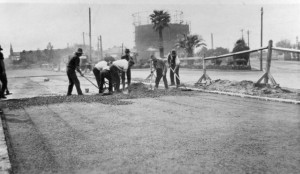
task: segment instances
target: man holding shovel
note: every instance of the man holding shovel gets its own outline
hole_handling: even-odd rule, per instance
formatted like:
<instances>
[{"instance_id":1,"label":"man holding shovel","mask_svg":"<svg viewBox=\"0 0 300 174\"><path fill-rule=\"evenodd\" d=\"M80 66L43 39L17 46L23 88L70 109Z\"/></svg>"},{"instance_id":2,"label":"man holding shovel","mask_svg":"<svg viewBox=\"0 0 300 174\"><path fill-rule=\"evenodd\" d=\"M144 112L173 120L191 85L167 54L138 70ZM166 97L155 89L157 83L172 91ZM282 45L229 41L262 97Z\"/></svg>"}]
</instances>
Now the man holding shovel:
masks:
<instances>
[{"instance_id":1,"label":"man holding shovel","mask_svg":"<svg viewBox=\"0 0 300 174\"><path fill-rule=\"evenodd\" d=\"M168 84L166 76L167 72L167 67L163 59L159 58L157 58L153 55L151 55L151 59L153 62L154 69L155 69L157 74L156 77L155 83L155 87L157 90L160 81L163 76L164 86L165 84L165 89L168 89Z\"/></svg>"},{"instance_id":2,"label":"man holding shovel","mask_svg":"<svg viewBox=\"0 0 300 174\"><path fill-rule=\"evenodd\" d=\"M125 85L125 73L126 73L127 79L127 83L129 87L131 83L131 69L129 66L126 72L123 72L122 71L122 75L123 89ZM125 49L125 55L121 57L121 59L125 59L129 62L130 60L133 61L133 59L130 55L130 51L129 49Z\"/></svg>"},{"instance_id":3,"label":"man holding shovel","mask_svg":"<svg viewBox=\"0 0 300 174\"><path fill-rule=\"evenodd\" d=\"M171 85L169 86L174 86L175 84L174 79L174 75L176 79L176 84L178 88L180 84L179 73L180 60L175 50L172 50L170 54L168 56L168 62L170 70L170 75Z\"/></svg>"},{"instance_id":4,"label":"man holding shovel","mask_svg":"<svg viewBox=\"0 0 300 174\"><path fill-rule=\"evenodd\" d=\"M67 75L69 80L69 84L68 89L67 96L70 96L72 94L73 86L75 85L78 95L83 95L83 94L80 87L80 83L77 77L75 70L79 72L82 77L83 75L79 68L80 58L79 58L83 53L83 52L82 48L78 48L74 55L69 61L67 65Z\"/></svg>"},{"instance_id":5,"label":"man holding shovel","mask_svg":"<svg viewBox=\"0 0 300 174\"><path fill-rule=\"evenodd\" d=\"M120 92L120 73L124 72L126 73L128 69L129 68L135 63L131 60L127 61L126 59L120 59L122 60L118 60L114 61L110 67L110 71L113 81L116 82L116 89L114 89L118 92ZM123 91L125 87L125 79L122 79L123 87ZM128 84L128 88L129 86L131 84Z\"/></svg>"},{"instance_id":6,"label":"man holding shovel","mask_svg":"<svg viewBox=\"0 0 300 174\"><path fill-rule=\"evenodd\" d=\"M102 61L98 62L94 67L93 70L94 76L95 74L95 79L96 79L99 90L99 94L104 92L103 91L104 78L101 77L101 73L104 69L105 70L102 74L106 76L107 72L106 74L106 70L109 71L109 69L108 62L104 61ZM110 81L109 78L108 80Z\"/></svg>"}]
</instances>

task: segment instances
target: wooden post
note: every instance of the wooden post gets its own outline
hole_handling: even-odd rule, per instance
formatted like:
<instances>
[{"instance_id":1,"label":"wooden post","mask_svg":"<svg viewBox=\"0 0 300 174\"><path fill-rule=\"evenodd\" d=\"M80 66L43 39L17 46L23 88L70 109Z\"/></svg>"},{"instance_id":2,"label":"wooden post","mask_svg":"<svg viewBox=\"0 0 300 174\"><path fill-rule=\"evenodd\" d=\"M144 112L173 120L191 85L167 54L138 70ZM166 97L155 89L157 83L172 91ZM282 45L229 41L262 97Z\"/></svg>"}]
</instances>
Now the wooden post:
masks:
<instances>
[{"instance_id":1,"label":"wooden post","mask_svg":"<svg viewBox=\"0 0 300 174\"><path fill-rule=\"evenodd\" d=\"M203 75L206 76L206 71L205 58L203 56Z\"/></svg>"},{"instance_id":2,"label":"wooden post","mask_svg":"<svg viewBox=\"0 0 300 174\"><path fill-rule=\"evenodd\" d=\"M200 78L195 84L196 85L201 84L203 79L206 80L211 80L211 79L206 73L205 57L205 56L204 54L203 61L203 74Z\"/></svg>"},{"instance_id":3,"label":"wooden post","mask_svg":"<svg viewBox=\"0 0 300 174\"><path fill-rule=\"evenodd\" d=\"M264 83L267 84L269 79L270 79L271 83L276 87L279 87L279 83L278 85L275 80L271 74L270 72L271 62L273 46L272 47L273 41L271 40L269 41L268 50L267 58L266 67L266 71L259 79L256 83L257 84L259 84L264 78Z\"/></svg>"},{"instance_id":4,"label":"wooden post","mask_svg":"<svg viewBox=\"0 0 300 174\"><path fill-rule=\"evenodd\" d=\"M101 51L100 57L102 61L103 59L103 55L102 42L102 36L100 34L100 53Z\"/></svg>"},{"instance_id":5,"label":"wooden post","mask_svg":"<svg viewBox=\"0 0 300 174\"><path fill-rule=\"evenodd\" d=\"M152 69L153 63L152 59L151 61L150 59L150 76L151 74L150 81L150 90L152 90L153 89L152 84L152 80L153 76L152 74L153 72L152 71L153 67Z\"/></svg>"},{"instance_id":6,"label":"wooden post","mask_svg":"<svg viewBox=\"0 0 300 174\"><path fill-rule=\"evenodd\" d=\"M91 10L89 7L89 50L90 64L92 61L92 54L91 51L92 53L91 42Z\"/></svg>"},{"instance_id":7,"label":"wooden post","mask_svg":"<svg viewBox=\"0 0 300 174\"><path fill-rule=\"evenodd\" d=\"M122 50L121 54L123 57L123 42L122 45Z\"/></svg>"},{"instance_id":8,"label":"wooden post","mask_svg":"<svg viewBox=\"0 0 300 174\"><path fill-rule=\"evenodd\" d=\"M267 84L268 82L270 70L271 63L272 53L272 45L273 41L271 40L270 39L268 46L268 52L266 66L266 75L264 79L264 83Z\"/></svg>"},{"instance_id":9,"label":"wooden post","mask_svg":"<svg viewBox=\"0 0 300 174\"><path fill-rule=\"evenodd\" d=\"M263 7L261 7L261 48L263 44ZM262 59L262 55L263 53L261 49L260 54L260 71L262 71L262 61L263 63Z\"/></svg>"}]
</instances>

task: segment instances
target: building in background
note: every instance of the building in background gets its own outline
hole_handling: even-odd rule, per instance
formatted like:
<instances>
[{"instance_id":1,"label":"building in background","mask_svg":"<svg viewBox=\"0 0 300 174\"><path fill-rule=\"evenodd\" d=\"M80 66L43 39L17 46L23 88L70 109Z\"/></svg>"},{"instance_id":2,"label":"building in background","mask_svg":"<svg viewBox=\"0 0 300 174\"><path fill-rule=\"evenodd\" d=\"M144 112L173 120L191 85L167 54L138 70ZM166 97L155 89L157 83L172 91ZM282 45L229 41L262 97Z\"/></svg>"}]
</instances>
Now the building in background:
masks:
<instances>
[{"instance_id":1,"label":"building in background","mask_svg":"<svg viewBox=\"0 0 300 174\"><path fill-rule=\"evenodd\" d=\"M159 50L159 40L158 33L153 29L153 25L150 19L151 10L146 12L139 12L132 14L133 18L133 24L135 28L135 41L136 49L138 56L138 61L142 59L149 59L151 54L160 55L158 54ZM173 49L175 44L177 40L183 37L182 34L190 34L190 23L183 20L183 12L175 10L176 11L167 11L170 15L171 19L169 26L163 30L163 38L164 42L163 44L165 52L165 56Z\"/></svg>"}]
</instances>

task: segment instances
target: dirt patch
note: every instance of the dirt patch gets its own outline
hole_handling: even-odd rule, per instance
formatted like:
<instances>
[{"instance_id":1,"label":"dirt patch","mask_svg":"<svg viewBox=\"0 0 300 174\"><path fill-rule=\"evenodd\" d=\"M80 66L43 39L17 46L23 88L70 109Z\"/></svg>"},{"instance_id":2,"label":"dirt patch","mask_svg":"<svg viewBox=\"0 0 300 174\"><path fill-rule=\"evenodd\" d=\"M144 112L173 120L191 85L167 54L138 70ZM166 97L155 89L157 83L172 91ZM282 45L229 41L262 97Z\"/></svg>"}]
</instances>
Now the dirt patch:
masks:
<instances>
[{"instance_id":1,"label":"dirt patch","mask_svg":"<svg viewBox=\"0 0 300 174\"><path fill-rule=\"evenodd\" d=\"M242 94L246 94L255 96L259 96L275 98L291 99L296 100L300 100L300 90L282 88L280 87L273 87L270 85L260 84L258 85L251 81L236 81L222 80L218 79L218 80L211 81L211 84L207 85L196 85L195 87L202 89L221 91L226 92L230 92Z\"/></svg>"},{"instance_id":2,"label":"dirt patch","mask_svg":"<svg viewBox=\"0 0 300 174\"><path fill-rule=\"evenodd\" d=\"M84 95L80 96L76 95L68 96L42 96L30 98L18 99L14 99L6 101L1 101L0 104L1 108L17 109L32 106L39 106L52 104L74 102L84 102L89 103L93 102L111 105L124 105L131 104L131 102L122 100L123 99L146 98L154 98L163 96L186 95L192 95L191 92L185 92L178 89L171 89L167 90L161 89L153 90L149 90L148 86L142 83L132 83L129 94L118 93L114 93L113 95L102 96L97 94L93 95Z\"/></svg>"}]
</instances>

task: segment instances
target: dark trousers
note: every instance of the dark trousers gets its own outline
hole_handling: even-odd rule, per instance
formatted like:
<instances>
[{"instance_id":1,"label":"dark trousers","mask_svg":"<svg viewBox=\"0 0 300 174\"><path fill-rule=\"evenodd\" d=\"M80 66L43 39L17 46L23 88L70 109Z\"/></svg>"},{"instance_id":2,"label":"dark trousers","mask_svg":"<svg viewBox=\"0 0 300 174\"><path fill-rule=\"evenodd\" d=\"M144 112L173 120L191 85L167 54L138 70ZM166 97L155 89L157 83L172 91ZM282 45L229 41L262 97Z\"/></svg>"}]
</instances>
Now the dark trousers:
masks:
<instances>
[{"instance_id":1,"label":"dark trousers","mask_svg":"<svg viewBox=\"0 0 300 174\"><path fill-rule=\"evenodd\" d=\"M156 77L155 83L155 87L158 88L159 83L162 77L163 77L163 81L164 81L165 88L168 89L168 84L167 80L166 75L163 76L163 69L156 69L157 76Z\"/></svg>"},{"instance_id":2,"label":"dark trousers","mask_svg":"<svg viewBox=\"0 0 300 174\"><path fill-rule=\"evenodd\" d=\"M115 90L119 91L120 89L120 77L119 73L121 71L115 66L111 66L110 71L112 79L115 83L116 84L115 89Z\"/></svg>"},{"instance_id":3,"label":"dark trousers","mask_svg":"<svg viewBox=\"0 0 300 174\"><path fill-rule=\"evenodd\" d=\"M109 92L112 92L112 78L111 74L109 70L102 70L100 73L100 83L99 92L103 92L103 86L105 82L105 78L108 80L109 84Z\"/></svg>"},{"instance_id":4,"label":"dark trousers","mask_svg":"<svg viewBox=\"0 0 300 174\"><path fill-rule=\"evenodd\" d=\"M95 77L99 90L99 94L101 91L100 89L101 85L101 80L100 71L96 68L94 66L93 70L93 74L95 75ZM103 83L102 85L102 90L103 92Z\"/></svg>"},{"instance_id":5,"label":"dark trousers","mask_svg":"<svg viewBox=\"0 0 300 174\"><path fill-rule=\"evenodd\" d=\"M7 90L8 92L7 85L7 78L6 74L1 74L0 76L0 80L2 84L1 92L0 93L0 97L5 95L4 94L5 90Z\"/></svg>"},{"instance_id":6,"label":"dark trousers","mask_svg":"<svg viewBox=\"0 0 300 174\"><path fill-rule=\"evenodd\" d=\"M128 68L126 73L128 85L132 84L131 83L131 70L132 69ZM122 83L125 83L125 72L122 72Z\"/></svg>"},{"instance_id":7,"label":"dark trousers","mask_svg":"<svg viewBox=\"0 0 300 174\"><path fill-rule=\"evenodd\" d=\"M179 65L178 68L175 70L175 69L175 65L171 65L171 68L176 71L175 72L175 75L172 70L170 68L170 76L171 84L174 85L175 85L174 79L174 75L176 79L176 85L180 85L180 79L176 77L176 74L175 76L176 73L179 78Z\"/></svg>"},{"instance_id":8,"label":"dark trousers","mask_svg":"<svg viewBox=\"0 0 300 174\"><path fill-rule=\"evenodd\" d=\"M67 69L67 74L69 81L69 83L67 95L71 95L72 94L73 86L75 85L78 95L82 95L82 92L80 87L80 83L77 77L75 70L69 69Z\"/></svg>"}]
</instances>

